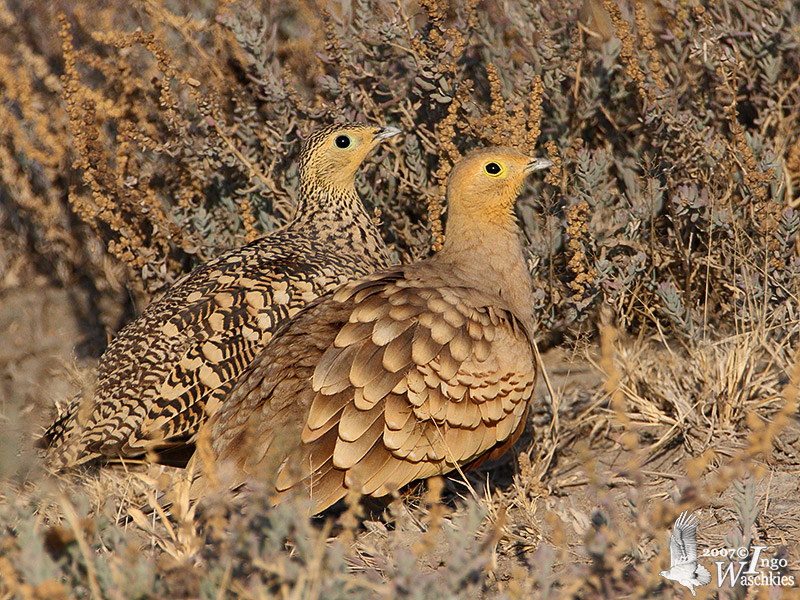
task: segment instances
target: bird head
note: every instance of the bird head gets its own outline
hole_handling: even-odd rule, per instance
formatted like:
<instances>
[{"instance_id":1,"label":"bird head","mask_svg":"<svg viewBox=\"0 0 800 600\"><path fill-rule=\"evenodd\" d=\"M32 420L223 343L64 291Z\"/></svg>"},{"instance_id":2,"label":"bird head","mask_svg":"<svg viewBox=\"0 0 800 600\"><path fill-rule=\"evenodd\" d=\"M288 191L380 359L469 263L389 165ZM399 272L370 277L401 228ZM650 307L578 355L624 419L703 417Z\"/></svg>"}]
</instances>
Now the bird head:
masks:
<instances>
[{"instance_id":1,"label":"bird head","mask_svg":"<svg viewBox=\"0 0 800 600\"><path fill-rule=\"evenodd\" d=\"M553 163L548 160L532 158L511 148L501 147L493 147L474 151L457 161L452 170L448 182L448 220L458 215L471 219L474 223L493 222L500 224L513 223L513 205L522 189L526 176L534 171L550 167Z\"/></svg>"},{"instance_id":2,"label":"bird head","mask_svg":"<svg viewBox=\"0 0 800 600\"><path fill-rule=\"evenodd\" d=\"M305 143L299 157L300 175L307 182L329 188L348 190L354 186L356 172L370 151L381 142L402 132L394 127L381 127L358 124L328 126L313 132Z\"/></svg>"}]
</instances>

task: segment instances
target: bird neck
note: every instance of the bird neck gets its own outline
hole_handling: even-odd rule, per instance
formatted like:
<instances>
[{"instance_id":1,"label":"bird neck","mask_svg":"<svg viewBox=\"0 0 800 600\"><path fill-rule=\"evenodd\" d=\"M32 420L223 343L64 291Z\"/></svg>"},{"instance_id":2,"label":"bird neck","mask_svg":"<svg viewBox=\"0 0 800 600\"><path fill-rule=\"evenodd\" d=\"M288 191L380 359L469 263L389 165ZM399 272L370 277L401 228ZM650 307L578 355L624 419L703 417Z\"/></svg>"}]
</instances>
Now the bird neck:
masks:
<instances>
[{"instance_id":1,"label":"bird neck","mask_svg":"<svg viewBox=\"0 0 800 600\"><path fill-rule=\"evenodd\" d=\"M294 217L288 227L302 230L313 239L326 240L330 241L331 237L336 238L335 249L339 251L355 251L371 258L380 257L381 266L388 266L389 262L385 245L371 216L367 212L353 185L349 188L313 186L300 184L298 202Z\"/></svg>"},{"instance_id":2,"label":"bird neck","mask_svg":"<svg viewBox=\"0 0 800 600\"><path fill-rule=\"evenodd\" d=\"M445 244L435 259L442 262L456 280L492 295L505 302L517 318L521 320L529 335L533 334L534 326L532 281L527 265L519 228L512 213L505 219L481 220L479 225L467 215L448 215Z\"/></svg>"}]
</instances>

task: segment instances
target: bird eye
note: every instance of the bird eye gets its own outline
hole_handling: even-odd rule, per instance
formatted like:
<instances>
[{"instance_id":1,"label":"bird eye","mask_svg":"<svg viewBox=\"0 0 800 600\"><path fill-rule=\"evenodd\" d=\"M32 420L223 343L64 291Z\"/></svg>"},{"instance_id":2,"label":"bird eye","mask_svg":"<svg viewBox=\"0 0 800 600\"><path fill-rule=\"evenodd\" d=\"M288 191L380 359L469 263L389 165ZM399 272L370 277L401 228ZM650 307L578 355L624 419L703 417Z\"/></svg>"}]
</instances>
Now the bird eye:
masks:
<instances>
[{"instance_id":1,"label":"bird eye","mask_svg":"<svg viewBox=\"0 0 800 600\"><path fill-rule=\"evenodd\" d=\"M347 149L351 144L351 140L349 136L343 134L336 137L334 142L337 147L341 149Z\"/></svg>"},{"instance_id":2,"label":"bird eye","mask_svg":"<svg viewBox=\"0 0 800 600\"><path fill-rule=\"evenodd\" d=\"M495 177L501 175L503 171L503 167L499 163L495 162L488 162L484 167L484 171L489 175Z\"/></svg>"}]
</instances>

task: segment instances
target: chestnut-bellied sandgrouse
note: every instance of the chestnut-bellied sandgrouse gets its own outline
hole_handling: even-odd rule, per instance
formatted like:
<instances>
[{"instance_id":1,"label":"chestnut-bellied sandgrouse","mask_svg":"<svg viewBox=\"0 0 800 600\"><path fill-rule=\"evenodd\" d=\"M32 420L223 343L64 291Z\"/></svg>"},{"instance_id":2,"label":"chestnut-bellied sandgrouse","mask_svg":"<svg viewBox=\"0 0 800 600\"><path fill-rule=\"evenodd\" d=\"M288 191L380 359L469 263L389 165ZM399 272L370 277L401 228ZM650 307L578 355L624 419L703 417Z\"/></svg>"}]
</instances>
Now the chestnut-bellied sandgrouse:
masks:
<instances>
[{"instance_id":1,"label":"chestnut-bellied sandgrouse","mask_svg":"<svg viewBox=\"0 0 800 600\"><path fill-rule=\"evenodd\" d=\"M298 158L299 181L295 216L288 225L241 248L227 252L192 271L118 334L99 361L96 387L91 397L76 397L45 433L39 444L47 448L47 461L55 468L66 468L99 459L140 457L155 450L163 463L185 464L193 449L191 441L208 408L221 401L282 321L326 290L390 264L384 242L355 190L355 174L367 155L378 143L401 132L394 128L352 124L325 127L310 134Z\"/></svg>"},{"instance_id":2,"label":"chestnut-bellied sandgrouse","mask_svg":"<svg viewBox=\"0 0 800 600\"><path fill-rule=\"evenodd\" d=\"M442 250L431 258L410 265L390 267L348 283L312 302L282 327L239 380L217 412L212 414L200 434L212 451L197 454L195 462L210 457L214 465L198 464L201 475L192 486L195 497L216 485L235 487L255 478L273 478L279 495L299 486L307 486L314 512L323 511L351 491L381 497L412 481L472 466L505 453L522 432L536 377L532 284L513 208L527 173L551 166L549 161L531 158L507 147L474 151L455 164L448 181L446 239Z\"/></svg>"}]
</instances>

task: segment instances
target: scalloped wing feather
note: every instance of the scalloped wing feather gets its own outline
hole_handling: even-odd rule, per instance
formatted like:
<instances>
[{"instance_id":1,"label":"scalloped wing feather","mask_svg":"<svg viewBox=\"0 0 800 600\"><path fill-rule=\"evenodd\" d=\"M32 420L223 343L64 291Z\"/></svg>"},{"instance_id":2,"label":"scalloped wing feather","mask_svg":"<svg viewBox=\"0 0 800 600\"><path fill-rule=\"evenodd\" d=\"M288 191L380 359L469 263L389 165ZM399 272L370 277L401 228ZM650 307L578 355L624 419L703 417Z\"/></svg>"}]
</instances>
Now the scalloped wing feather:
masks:
<instances>
[{"instance_id":1,"label":"scalloped wing feather","mask_svg":"<svg viewBox=\"0 0 800 600\"><path fill-rule=\"evenodd\" d=\"M302 380L304 391L284 408L302 416L296 427L295 447L274 449L283 463L279 488L282 492L301 484L310 490L316 512L326 509L353 488L362 493L381 495L405 485L416 478L477 464L488 455L507 449L521 432L536 375L531 343L510 311L487 307L487 298L475 290L422 286L399 278L400 268L346 285L302 311L256 360L246 379L257 374L267 380L277 369L288 368L290 378ZM285 421L269 407L275 404L271 398L239 393L239 388L255 388L241 381L211 424L218 435L227 435L226 413L239 410L260 410L259 420L265 430ZM298 371L292 364L274 360L283 354L303 356L311 367ZM230 450L216 435L214 445L221 458L249 449ZM314 344L300 333L316 327ZM281 393L281 386L275 386L270 395Z\"/></svg>"}]
</instances>

